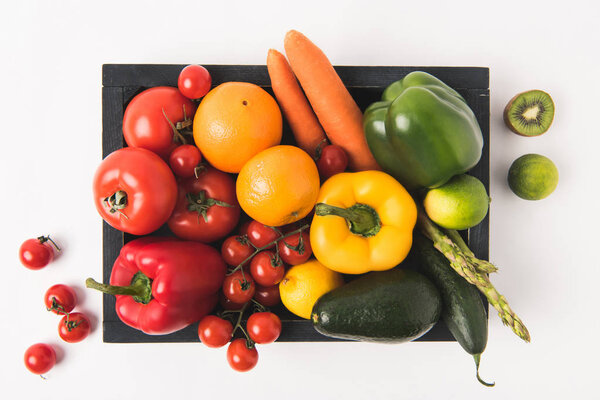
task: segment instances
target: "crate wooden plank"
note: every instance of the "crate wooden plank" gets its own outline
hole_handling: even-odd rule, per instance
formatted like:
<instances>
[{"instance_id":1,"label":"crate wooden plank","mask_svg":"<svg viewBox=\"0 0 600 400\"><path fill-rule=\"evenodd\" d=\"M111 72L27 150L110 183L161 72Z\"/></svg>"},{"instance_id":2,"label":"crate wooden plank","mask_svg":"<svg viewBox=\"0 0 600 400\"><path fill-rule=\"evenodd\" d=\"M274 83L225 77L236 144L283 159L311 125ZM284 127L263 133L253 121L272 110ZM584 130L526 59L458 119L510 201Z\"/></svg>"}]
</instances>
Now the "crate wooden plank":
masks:
<instances>
[{"instance_id":1,"label":"crate wooden plank","mask_svg":"<svg viewBox=\"0 0 600 400\"><path fill-rule=\"evenodd\" d=\"M345 85L353 87L378 87L385 86L411 72L417 70L421 70L433 74L446 83L456 89L487 89L489 85L489 69L482 67L446 67L424 66L403 67L387 66L334 66ZM165 85L170 86L177 86L177 78L180 71L186 65L146 64L142 65L132 64L104 64L103 69L103 86L108 87L141 86L148 87ZM211 74L213 86L229 81L237 81L252 82L260 86L271 86L266 66L262 65L204 65Z\"/></svg>"},{"instance_id":2,"label":"crate wooden plank","mask_svg":"<svg viewBox=\"0 0 600 400\"><path fill-rule=\"evenodd\" d=\"M384 88L390 83L415 70L423 70L435 75L456 89L465 99L474 112L481 127L485 144L479 164L469 172L481 180L489 192L489 72L488 68L468 67L384 67L342 66L335 68L362 110L379 99ZM122 119L124 110L130 99L145 88L161 85L175 86L178 74L183 65L148 65L108 64L103 66L103 156L125 145L122 136ZM126 326L119 320L114 308L115 301L113 296L103 295L103 341L111 343L197 342L197 324L169 335L151 336ZM213 79L213 86L228 81L245 81L261 85L272 95L266 66L248 65L207 65ZM272 309L282 320L283 330L279 341L302 342L325 341L339 341L321 335L314 330L311 322L296 317L280 305ZM124 234L104 223L103 228L103 280L108 283L113 264L123 244L133 239L132 235ZM487 259L489 250L489 220L487 216L478 226L461 233L471 248L478 257ZM449 341L454 340L444 323L440 321L418 341ZM294 140L288 125L284 119L282 143L293 144ZM161 228L160 234L169 234L168 228ZM407 268L413 268L409 259L406 263Z\"/></svg>"}]
</instances>

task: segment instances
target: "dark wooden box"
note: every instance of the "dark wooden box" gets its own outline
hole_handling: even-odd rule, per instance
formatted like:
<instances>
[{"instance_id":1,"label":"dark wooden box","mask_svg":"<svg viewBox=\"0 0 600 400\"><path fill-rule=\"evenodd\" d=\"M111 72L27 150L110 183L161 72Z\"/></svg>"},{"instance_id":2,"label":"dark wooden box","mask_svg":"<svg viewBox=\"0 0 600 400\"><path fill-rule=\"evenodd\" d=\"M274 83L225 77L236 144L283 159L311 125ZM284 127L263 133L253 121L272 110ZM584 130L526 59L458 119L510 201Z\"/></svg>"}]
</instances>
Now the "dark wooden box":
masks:
<instances>
[{"instance_id":1,"label":"dark wooden box","mask_svg":"<svg viewBox=\"0 0 600 400\"><path fill-rule=\"evenodd\" d=\"M363 111L370 103L379 100L385 86L415 70L423 70L436 76L459 92L466 100L476 115L482 130L485 143L482 157L479 163L470 173L482 181L489 193L489 68L467 67L404 67L338 66L337 72ZM103 123L102 140L103 157L125 145L122 133L122 121L125 108L133 96L147 88L157 86L177 86L177 77L184 65L147 65L103 64L102 89ZM170 335L157 336L147 335L122 323L115 312L115 300L113 296L103 295L103 341L113 343L180 342L197 342L197 323ZM257 84L272 94L266 66L258 65L205 65L212 77L214 86L229 81L243 81ZM280 305L272 310L281 317L283 328L279 341L301 342L320 341L336 341L321 335L314 330L310 321L299 319ZM108 283L113 264L123 244L134 238L103 223L103 280ZM463 233L469 246L479 258L487 259L489 248L489 221L487 216L479 225ZM441 320L432 330L418 340L423 341L450 341L455 340ZM289 127L284 121L283 143L294 143Z\"/></svg>"}]
</instances>

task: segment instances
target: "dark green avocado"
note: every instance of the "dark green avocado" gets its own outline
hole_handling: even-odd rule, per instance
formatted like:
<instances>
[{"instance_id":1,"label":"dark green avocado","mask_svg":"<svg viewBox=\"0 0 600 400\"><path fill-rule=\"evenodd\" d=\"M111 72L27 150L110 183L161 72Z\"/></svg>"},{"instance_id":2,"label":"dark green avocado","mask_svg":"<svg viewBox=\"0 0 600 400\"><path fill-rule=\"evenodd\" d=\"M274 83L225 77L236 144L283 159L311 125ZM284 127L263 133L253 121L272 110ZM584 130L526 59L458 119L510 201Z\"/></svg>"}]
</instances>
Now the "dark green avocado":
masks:
<instances>
[{"instance_id":1,"label":"dark green avocado","mask_svg":"<svg viewBox=\"0 0 600 400\"><path fill-rule=\"evenodd\" d=\"M433 283L423 275L417 272L396 267L391 270L380 272L372 272L326 294L319 298L312 310L312 319L315 329L323 335L336 338L375 342L398 343L414 340L429 331L439 319L442 307L440 295Z\"/></svg>"}]
</instances>

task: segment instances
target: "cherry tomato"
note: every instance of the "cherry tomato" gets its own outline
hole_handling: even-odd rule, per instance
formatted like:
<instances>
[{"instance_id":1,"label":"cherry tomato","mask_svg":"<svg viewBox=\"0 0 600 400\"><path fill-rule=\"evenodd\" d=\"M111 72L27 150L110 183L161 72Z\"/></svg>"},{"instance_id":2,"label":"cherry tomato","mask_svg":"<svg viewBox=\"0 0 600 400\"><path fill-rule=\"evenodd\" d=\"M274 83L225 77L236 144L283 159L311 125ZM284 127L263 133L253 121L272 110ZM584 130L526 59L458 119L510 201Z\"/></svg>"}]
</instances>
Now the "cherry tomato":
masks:
<instances>
[{"instance_id":1,"label":"cherry tomato","mask_svg":"<svg viewBox=\"0 0 600 400\"><path fill-rule=\"evenodd\" d=\"M25 365L30 372L40 375L49 371L56 363L56 354L53 348L49 345L42 343L38 343L29 347L24 354L24 361Z\"/></svg>"},{"instance_id":2,"label":"cherry tomato","mask_svg":"<svg viewBox=\"0 0 600 400\"><path fill-rule=\"evenodd\" d=\"M209 243L223 238L233 230L239 221L240 209L236 195L235 182L231 176L209 166L199 174L198 178L189 178L178 182L178 198L174 210L167 223L172 232L178 237L188 240L194 240Z\"/></svg>"},{"instance_id":3,"label":"cherry tomato","mask_svg":"<svg viewBox=\"0 0 600 400\"><path fill-rule=\"evenodd\" d=\"M47 310L59 315L63 315L71 312L74 308L76 304L76 295L73 289L67 285L57 284L50 287L46 292L44 296L44 300Z\"/></svg>"},{"instance_id":4,"label":"cherry tomato","mask_svg":"<svg viewBox=\"0 0 600 400\"><path fill-rule=\"evenodd\" d=\"M177 145L185 143L181 133L176 127L178 122L190 123L197 107L193 102L181 94L177 88L161 86L148 89L135 96L128 104L123 117L123 132L126 143L131 147L140 147L150 150L166 160Z\"/></svg>"},{"instance_id":5,"label":"cherry tomato","mask_svg":"<svg viewBox=\"0 0 600 400\"><path fill-rule=\"evenodd\" d=\"M222 308L226 310L240 310L247 303L236 303L232 301L221 291L219 294L219 302Z\"/></svg>"},{"instance_id":6,"label":"cherry tomato","mask_svg":"<svg viewBox=\"0 0 600 400\"><path fill-rule=\"evenodd\" d=\"M293 265L301 264L307 261L312 254L312 249L310 244L309 233L303 230L302 234L298 233L285 238L278 242L279 252L281 258L286 264ZM302 238L302 242L300 244L300 238Z\"/></svg>"},{"instance_id":7,"label":"cherry tomato","mask_svg":"<svg viewBox=\"0 0 600 400\"><path fill-rule=\"evenodd\" d=\"M240 269L232 274L227 276L226 277L223 284L223 292L228 299L237 304L243 304L252 299L255 292L255 283L250 274L243 273Z\"/></svg>"},{"instance_id":8,"label":"cherry tomato","mask_svg":"<svg viewBox=\"0 0 600 400\"><path fill-rule=\"evenodd\" d=\"M169 164L174 174L179 177L186 178L190 178L196 176L196 169L202 160L202 156L199 149L195 146L186 144L177 147L172 151L169 157Z\"/></svg>"},{"instance_id":9,"label":"cherry tomato","mask_svg":"<svg viewBox=\"0 0 600 400\"><path fill-rule=\"evenodd\" d=\"M259 253L252 259L250 266L250 272L257 284L264 286L272 286L278 284L283 278L285 274L285 268L280 258L278 258L274 252L266 250Z\"/></svg>"},{"instance_id":10,"label":"cherry tomato","mask_svg":"<svg viewBox=\"0 0 600 400\"><path fill-rule=\"evenodd\" d=\"M261 223L257 221L251 221L248 227L247 232L248 237L252 244L258 248L264 247L275 240L280 237L279 233L272 228ZM274 247L274 243L273 245L268 247L269 249Z\"/></svg>"},{"instance_id":11,"label":"cherry tomato","mask_svg":"<svg viewBox=\"0 0 600 400\"><path fill-rule=\"evenodd\" d=\"M233 326L230 321L218 317L213 315L208 315L200 320L198 327L198 334L200 341L210 348L218 348L223 346L228 343L231 339L233 331Z\"/></svg>"},{"instance_id":12,"label":"cherry tomato","mask_svg":"<svg viewBox=\"0 0 600 400\"><path fill-rule=\"evenodd\" d=\"M319 159L317 161L317 165L321 178L325 180L334 175L345 171L348 164L348 158L346 152L340 146L334 145L325 145L322 149Z\"/></svg>"},{"instance_id":13,"label":"cherry tomato","mask_svg":"<svg viewBox=\"0 0 600 400\"><path fill-rule=\"evenodd\" d=\"M136 235L146 235L156 230L167 221L173 210L177 199L177 184L174 176L167 164L155 154L147 150L140 148L126 147L113 152L102 161L95 173L93 184L94 198L96 209L107 223L118 230Z\"/></svg>"},{"instance_id":14,"label":"cherry tomato","mask_svg":"<svg viewBox=\"0 0 600 400\"><path fill-rule=\"evenodd\" d=\"M85 314L77 312L65 316L60 320L58 328L59 336L65 341L69 343L74 343L82 341L89 335L91 328L89 320Z\"/></svg>"},{"instance_id":15,"label":"cherry tomato","mask_svg":"<svg viewBox=\"0 0 600 400\"><path fill-rule=\"evenodd\" d=\"M224 241L221 247L221 254L225 262L229 265L236 267L253 254L255 250L253 246L249 242L247 236L241 236L230 236ZM244 263L248 265L248 262Z\"/></svg>"},{"instance_id":16,"label":"cherry tomato","mask_svg":"<svg viewBox=\"0 0 600 400\"><path fill-rule=\"evenodd\" d=\"M231 342L227 350L227 359L229 364L234 371L244 372L248 371L255 367L258 361L258 353L254 345L249 346L246 339L238 338Z\"/></svg>"},{"instance_id":17,"label":"cherry tomato","mask_svg":"<svg viewBox=\"0 0 600 400\"><path fill-rule=\"evenodd\" d=\"M254 294L254 299L261 304L266 307L272 307L280 303L280 297L279 286L277 285L265 287L265 286L256 285L255 296Z\"/></svg>"},{"instance_id":18,"label":"cherry tomato","mask_svg":"<svg viewBox=\"0 0 600 400\"><path fill-rule=\"evenodd\" d=\"M19 257L22 264L27 268L33 270L38 270L45 267L47 265L54 259L55 249L60 252L60 249L52 239L48 236L41 236L35 239L29 239L23 242L19 250Z\"/></svg>"},{"instance_id":19,"label":"cherry tomato","mask_svg":"<svg viewBox=\"0 0 600 400\"><path fill-rule=\"evenodd\" d=\"M269 312L259 312L251 315L248 319L246 327L249 336L256 344L268 344L274 342L278 338L281 333L282 327L281 321L279 317L273 313Z\"/></svg>"},{"instance_id":20,"label":"cherry tomato","mask_svg":"<svg viewBox=\"0 0 600 400\"><path fill-rule=\"evenodd\" d=\"M187 65L180 73L178 80L178 87L180 92L189 99L199 99L206 95L210 89L212 82L210 74L203 66L197 65Z\"/></svg>"}]
</instances>

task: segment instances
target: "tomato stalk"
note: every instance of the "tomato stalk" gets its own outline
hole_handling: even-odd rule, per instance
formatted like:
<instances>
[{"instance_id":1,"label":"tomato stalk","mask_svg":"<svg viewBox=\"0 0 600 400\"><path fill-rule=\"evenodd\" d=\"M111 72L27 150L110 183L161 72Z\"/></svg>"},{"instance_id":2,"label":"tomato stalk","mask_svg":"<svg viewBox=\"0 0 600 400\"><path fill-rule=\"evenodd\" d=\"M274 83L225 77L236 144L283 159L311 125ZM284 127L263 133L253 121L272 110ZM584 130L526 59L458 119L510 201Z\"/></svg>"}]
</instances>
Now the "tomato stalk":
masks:
<instances>
[{"instance_id":1,"label":"tomato stalk","mask_svg":"<svg viewBox=\"0 0 600 400\"><path fill-rule=\"evenodd\" d=\"M52 244L57 251L61 251L60 247L51 239L49 235L47 236L41 236L37 237L37 240L42 244L48 241Z\"/></svg>"},{"instance_id":2,"label":"tomato stalk","mask_svg":"<svg viewBox=\"0 0 600 400\"><path fill-rule=\"evenodd\" d=\"M206 223L208 223L208 218L207 213L210 208L215 205L226 207L232 207L234 206L223 201L217 200L213 198L207 197L207 192L204 190L202 190L196 194L192 193L186 193L186 198L188 202L188 211L194 211L198 213L198 221L201 215Z\"/></svg>"},{"instance_id":3,"label":"tomato stalk","mask_svg":"<svg viewBox=\"0 0 600 400\"><path fill-rule=\"evenodd\" d=\"M127 215L120 211L126 207L128 203L127 198L127 192L120 190L103 199L105 203L109 208L109 212L112 214L117 212L127 219L128 219Z\"/></svg>"},{"instance_id":4,"label":"tomato stalk","mask_svg":"<svg viewBox=\"0 0 600 400\"><path fill-rule=\"evenodd\" d=\"M180 121L175 124L169 119L163 107L162 111L163 115L167 121L171 128L173 132L173 142L177 143L178 142L182 144L187 144L187 140L184 135L179 131L185 130L193 125L193 120L188 118L186 112L185 103L183 106L183 112L184 120Z\"/></svg>"},{"instance_id":5,"label":"tomato stalk","mask_svg":"<svg viewBox=\"0 0 600 400\"><path fill-rule=\"evenodd\" d=\"M252 298L250 301L245 304L241 309L237 310L226 310L220 313L220 317L226 317L231 314L238 314L237 318L232 331L231 337L233 338L237 330L240 329L244 335L246 339L246 344L248 348L252 348L255 346L255 342L251 339L246 331L242 325L242 319L245 312L249 304L252 302L255 308L255 312L266 312L267 310L264 306Z\"/></svg>"},{"instance_id":6,"label":"tomato stalk","mask_svg":"<svg viewBox=\"0 0 600 400\"><path fill-rule=\"evenodd\" d=\"M65 311L64 307L57 302L56 297L52 297L51 307L46 307L47 311L54 311L59 314L62 314L66 316L66 323L68 323L70 314L69 312Z\"/></svg>"}]
</instances>

